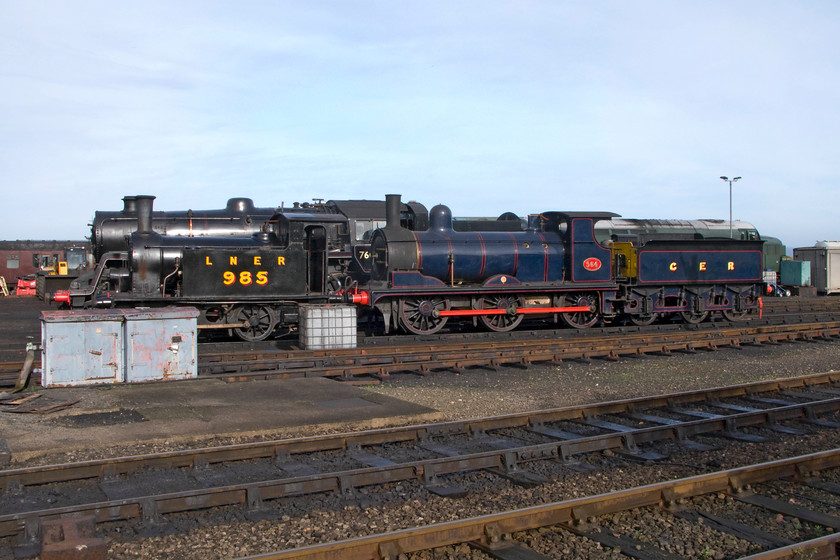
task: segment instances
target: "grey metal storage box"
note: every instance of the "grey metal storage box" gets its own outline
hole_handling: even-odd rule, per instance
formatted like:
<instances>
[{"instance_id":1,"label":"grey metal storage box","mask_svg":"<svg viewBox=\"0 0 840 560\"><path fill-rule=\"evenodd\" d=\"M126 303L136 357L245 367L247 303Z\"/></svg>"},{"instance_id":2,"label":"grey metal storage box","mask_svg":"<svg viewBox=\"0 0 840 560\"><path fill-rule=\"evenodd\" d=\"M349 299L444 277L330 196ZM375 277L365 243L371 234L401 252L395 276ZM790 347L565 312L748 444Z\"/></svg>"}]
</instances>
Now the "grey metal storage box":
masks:
<instances>
[{"instance_id":1,"label":"grey metal storage box","mask_svg":"<svg viewBox=\"0 0 840 560\"><path fill-rule=\"evenodd\" d=\"M191 307L155 308L123 310L125 321L125 380L130 383L167 380L177 380L197 377L197 324L198 310Z\"/></svg>"},{"instance_id":2,"label":"grey metal storage box","mask_svg":"<svg viewBox=\"0 0 840 560\"><path fill-rule=\"evenodd\" d=\"M824 294L840 293L840 242L834 241L824 241L818 243L813 247L794 248L793 253L794 259L801 261L809 261L812 285L816 287L819 293Z\"/></svg>"},{"instance_id":3,"label":"grey metal storage box","mask_svg":"<svg viewBox=\"0 0 840 560\"><path fill-rule=\"evenodd\" d=\"M811 263L807 261L789 260L783 260L781 263L781 284L785 286L811 286Z\"/></svg>"},{"instance_id":4,"label":"grey metal storage box","mask_svg":"<svg viewBox=\"0 0 840 560\"><path fill-rule=\"evenodd\" d=\"M47 387L119 383L124 381L123 313L118 310L96 310L41 311L42 364L42 386Z\"/></svg>"},{"instance_id":5,"label":"grey metal storage box","mask_svg":"<svg viewBox=\"0 0 840 560\"><path fill-rule=\"evenodd\" d=\"M310 350L321 350L351 348L355 348L357 344L357 320L356 307L349 305L300 305L299 342L302 348Z\"/></svg>"}]
</instances>

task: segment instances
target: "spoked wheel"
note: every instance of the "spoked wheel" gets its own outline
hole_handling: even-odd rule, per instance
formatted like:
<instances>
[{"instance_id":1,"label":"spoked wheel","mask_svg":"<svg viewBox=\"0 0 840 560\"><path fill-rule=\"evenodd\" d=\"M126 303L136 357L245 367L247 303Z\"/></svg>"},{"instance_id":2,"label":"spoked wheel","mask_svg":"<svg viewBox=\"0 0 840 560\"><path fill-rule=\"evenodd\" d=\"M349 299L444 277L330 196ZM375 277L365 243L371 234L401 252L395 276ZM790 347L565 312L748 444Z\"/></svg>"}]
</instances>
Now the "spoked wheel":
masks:
<instances>
[{"instance_id":1,"label":"spoked wheel","mask_svg":"<svg viewBox=\"0 0 840 560\"><path fill-rule=\"evenodd\" d=\"M242 326L234 327L232 330L235 335L243 341L252 342L265 340L274 330L276 325L273 312L270 307L262 305L245 305L235 308L232 314L232 322L241 324Z\"/></svg>"},{"instance_id":2,"label":"spoked wheel","mask_svg":"<svg viewBox=\"0 0 840 560\"><path fill-rule=\"evenodd\" d=\"M580 329L590 327L598 321L598 303L597 296L593 294L573 294L573 295L562 296L560 306L567 307L588 307L590 311L585 311L562 313L561 317L565 324L571 327Z\"/></svg>"},{"instance_id":3,"label":"spoked wheel","mask_svg":"<svg viewBox=\"0 0 840 560\"><path fill-rule=\"evenodd\" d=\"M446 324L448 317L435 316L435 311L441 311L449 308L449 302L443 297L414 297L401 300L399 306L399 317L401 325L408 331L414 334L432 334L437 332Z\"/></svg>"},{"instance_id":4,"label":"spoked wheel","mask_svg":"<svg viewBox=\"0 0 840 560\"><path fill-rule=\"evenodd\" d=\"M518 314L509 314L490 315L485 315L479 316L480 323L486 328L492 331L501 332L505 332L515 329L522 321L525 316ZM495 295L482 297L478 302L478 309L498 309L511 310L524 305L523 300L518 296Z\"/></svg>"},{"instance_id":5,"label":"spoked wheel","mask_svg":"<svg viewBox=\"0 0 840 560\"><path fill-rule=\"evenodd\" d=\"M745 320L749 312L750 311L745 309L740 311L732 310L723 310L722 314L724 318L730 321L736 322Z\"/></svg>"},{"instance_id":6,"label":"spoked wheel","mask_svg":"<svg viewBox=\"0 0 840 560\"><path fill-rule=\"evenodd\" d=\"M703 322L708 316L708 312L680 312L680 315L684 321L691 324L695 324Z\"/></svg>"},{"instance_id":7,"label":"spoked wheel","mask_svg":"<svg viewBox=\"0 0 840 560\"><path fill-rule=\"evenodd\" d=\"M658 313L651 313L647 314L633 314L627 315L631 323L638 326L646 326L650 325L655 322L658 317Z\"/></svg>"}]
</instances>

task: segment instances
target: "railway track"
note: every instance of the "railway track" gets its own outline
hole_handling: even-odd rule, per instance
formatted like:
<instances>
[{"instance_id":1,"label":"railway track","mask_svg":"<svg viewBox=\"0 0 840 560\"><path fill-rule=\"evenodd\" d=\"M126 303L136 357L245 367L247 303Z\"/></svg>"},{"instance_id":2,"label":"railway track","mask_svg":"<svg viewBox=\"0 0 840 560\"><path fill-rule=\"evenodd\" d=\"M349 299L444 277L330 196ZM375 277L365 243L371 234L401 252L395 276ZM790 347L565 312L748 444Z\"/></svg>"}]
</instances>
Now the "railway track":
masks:
<instances>
[{"instance_id":1,"label":"railway track","mask_svg":"<svg viewBox=\"0 0 840 560\"><path fill-rule=\"evenodd\" d=\"M559 502L495 514L279 552L260 555L261 560L305 559L309 560L338 558L347 559L395 558L409 553L462 544L496 558L549 559L533 550L534 531L565 532L593 541L607 548L618 549L635 558L650 559L683 558L666 552L643 538L645 533L638 529L624 535L611 526L616 513L642 509L634 523L641 526L650 522L654 512L666 512L675 522L681 519L704 524L712 529L752 543L762 551L749 555L750 560L767 559L837 558L840 545L840 517L820 510L826 504L817 498L814 504L795 504L773 496L775 490L784 485L784 494L802 497L812 490L825 491L835 497L834 507L840 502L840 484L824 480L826 470L840 468L840 449L633 488L602 495ZM802 542L794 542L731 519L704 510L709 506L698 499L709 494L724 494L743 504L764 508L771 515L791 516L808 523L827 528L829 534Z\"/></svg>"},{"instance_id":2,"label":"railway track","mask_svg":"<svg viewBox=\"0 0 840 560\"><path fill-rule=\"evenodd\" d=\"M550 329L531 331L519 330L507 333L468 332L464 333L452 333L433 338L437 345L443 345L453 341L458 344L485 342L501 343L505 341L532 341L541 339L574 338L584 338L596 336L678 332L687 328L717 330L724 326L733 326L733 323L705 323L701 325L659 324L648 327L611 327L578 331L567 329L556 330ZM835 322L840 321L840 302L832 298L769 298L764 309L764 319L751 319L750 325L755 327L785 324ZM12 339L14 333L10 333L2 344L3 356L18 354L21 358L0 362L0 388L14 386L24 362L25 346L33 337L28 336L16 344ZM240 350L244 344L234 343L221 343L225 350L224 354L206 351L201 344L198 352L208 366L208 371L224 371L209 363L220 361L225 354L233 356L231 361L253 355L258 360L259 353L266 353L258 348L251 350ZM401 346L412 346L427 343L430 337L419 338L399 336L362 337L361 345L365 348L382 347L396 353ZM11 321L16 332L37 332L35 325L28 329L17 321ZM39 360L36 354L34 381L38 382ZM297 357L303 357L305 353L297 352ZM295 347L289 342L290 352ZM240 372L248 368L238 367Z\"/></svg>"},{"instance_id":3,"label":"railway track","mask_svg":"<svg viewBox=\"0 0 840 560\"><path fill-rule=\"evenodd\" d=\"M632 460L654 462L664 459L675 445L702 453L711 448L707 440L722 438L735 442L761 442L766 434L801 434L810 429L836 430L840 425L840 372L676 394L454 422L192 450L0 471L0 537L15 537L36 543L43 522L74 516L89 516L98 524L126 521L152 527L165 527L167 515L224 507L240 508L244 515L270 516L274 500L322 493L351 494L365 488L403 481L422 484L430 494L451 497L463 495L465 489L449 481L458 473L487 472L520 486L531 487L547 482L536 466L546 463L575 469L588 454L610 452Z\"/></svg>"},{"instance_id":4,"label":"railway track","mask_svg":"<svg viewBox=\"0 0 840 560\"><path fill-rule=\"evenodd\" d=\"M500 337L487 340L467 340L460 342L426 342L411 338L406 343L381 346L363 345L355 349L320 351L286 350L259 350L212 352L202 350L199 354L199 377L223 379L229 382L276 378L325 376L348 380L362 376L382 378L396 372L426 372L436 369L461 369L469 367L489 367L530 364L536 362L559 362L572 359L601 359L614 360L626 356L655 353L692 352L745 345L775 344L800 341L830 340L840 337L840 320L774 325L757 325L752 322L744 325L714 324L668 329L623 328L581 332L565 330L563 337ZM0 387L13 387L25 362L0 363ZM36 361L34 381L38 383L40 362Z\"/></svg>"},{"instance_id":5,"label":"railway track","mask_svg":"<svg viewBox=\"0 0 840 560\"><path fill-rule=\"evenodd\" d=\"M532 340L496 340L489 342L419 344L415 341L408 345L323 351L283 351L206 354L201 355L199 364L200 374L235 381L303 376L324 376L348 379L363 375L383 378L395 372L427 372L434 369L461 369L469 367L493 367L507 365L526 365L537 362L559 363L564 360L597 358L611 360L627 356L655 353L692 352L745 345L775 344L797 341L830 340L840 336L840 322L770 326L751 326L689 330L683 329L658 332L639 331L635 333L625 332L619 337L614 333L608 335Z\"/></svg>"}]
</instances>

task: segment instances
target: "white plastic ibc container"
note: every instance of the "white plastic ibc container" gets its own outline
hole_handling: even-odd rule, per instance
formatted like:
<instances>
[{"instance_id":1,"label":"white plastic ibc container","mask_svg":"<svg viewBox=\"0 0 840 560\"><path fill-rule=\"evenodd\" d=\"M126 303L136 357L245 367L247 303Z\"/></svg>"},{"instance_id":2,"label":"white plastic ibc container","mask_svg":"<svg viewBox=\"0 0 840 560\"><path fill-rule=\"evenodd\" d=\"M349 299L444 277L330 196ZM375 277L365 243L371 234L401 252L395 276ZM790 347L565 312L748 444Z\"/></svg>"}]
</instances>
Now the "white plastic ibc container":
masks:
<instances>
[{"instance_id":1,"label":"white plastic ibc container","mask_svg":"<svg viewBox=\"0 0 840 560\"><path fill-rule=\"evenodd\" d=\"M324 350L350 348L355 348L357 344L357 310L355 306L349 305L318 305L309 304L300 306L299 341L301 348L309 350Z\"/></svg>"}]
</instances>

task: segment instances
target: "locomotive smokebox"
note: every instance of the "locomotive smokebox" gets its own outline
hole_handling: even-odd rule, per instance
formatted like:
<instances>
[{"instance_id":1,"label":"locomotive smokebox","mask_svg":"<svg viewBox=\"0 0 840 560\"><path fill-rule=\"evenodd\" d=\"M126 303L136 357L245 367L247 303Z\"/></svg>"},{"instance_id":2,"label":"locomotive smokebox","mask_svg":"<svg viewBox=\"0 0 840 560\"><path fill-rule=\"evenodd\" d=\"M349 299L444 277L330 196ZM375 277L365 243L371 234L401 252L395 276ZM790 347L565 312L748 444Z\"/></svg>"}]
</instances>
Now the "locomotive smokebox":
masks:
<instances>
[{"instance_id":1,"label":"locomotive smokebox","mask_svg":"<svg viewBox=\"0 0 840 560\"><path fill-rule=\"evenodd\" d=\"M137 195L135 198L136 208L138 221L137 232L152 232L152 220L153 202L156 197L148 195Z\"/></svg>"}]
</instances>

